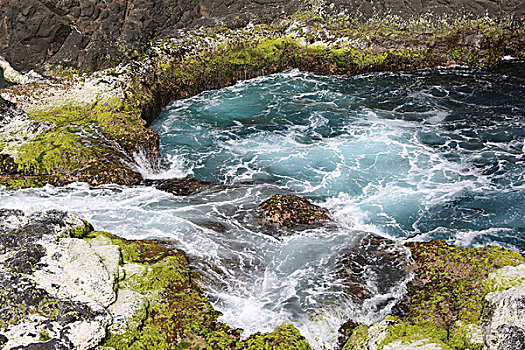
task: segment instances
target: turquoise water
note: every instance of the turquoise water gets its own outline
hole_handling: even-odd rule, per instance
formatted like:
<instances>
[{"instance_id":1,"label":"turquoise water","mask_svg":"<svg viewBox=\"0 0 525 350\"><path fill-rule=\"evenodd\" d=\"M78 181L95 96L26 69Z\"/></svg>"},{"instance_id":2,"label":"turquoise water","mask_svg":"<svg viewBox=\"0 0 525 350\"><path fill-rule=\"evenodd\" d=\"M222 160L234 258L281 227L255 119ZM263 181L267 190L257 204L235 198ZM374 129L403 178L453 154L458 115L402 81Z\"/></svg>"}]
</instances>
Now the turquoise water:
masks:
<instances>
[{"instance_id":1,"label":"turquoise water","mask_svg":"<svg viewBox=\"0 0 525 350\"><path fill-rule=\"evenodd\" d=\"M170 104L152 126L161 135L162 171L154 171L137 156L136 168L148 178L191 177L233 185L229 189L206 192L188 197L179 197L144 186L126 187L111 185L93 188L85 184L14 191L0 191L0 207L38 210L52 208L68 209L88 220L99 230L105 230L130 238L163 238L187 252L192 268L200 274L199 281L216 308L223 313L222 321L245 330L245 335L259 331L269 331L283 322L294 323L315 349L336 348L338 327L349 319L370 323L381 319L402 296L410 276L399 268L407 258L407 250L395 245L382 247L397 258L392 261L379 260L365 243L369 232L400 241L441 238L464 247L497 244L525 252L525 63L507 63L494 70L479 70L457 67L395 73L374 73L350 77L328 77L293 71L255 79ZM300 194L329 209L334 220L330 226L298 232L279 239L269 236L257 224L256 206L275 193ZM370 296L360 300L350 293L341 274L341 262L350 255L361 255L355 268ZM210 228L210 223L223 225L224 230L217 232Z\"/></svg>"},{"instance_id":2,"label":"turquoise water","mask_svg":"<svg viewBox=\"0 0 525 350\"><path fill-rule=\"evenodd\" d=\"M175 168L200 179L234 184L246 181L255 181L272 184L287 192L304 195L338 209L351 208L366 217L365 222L392 237L425 239L444 238L461 245L479 245L497 243L523 252L525 248L525 69L523 64L508 64L492 71L473 70L461 67L425 70L412 73L376 73L351 77L325 77L294 71L253 80L222 90L207 92L191 99L173 102L152 126L160 133L165 167Z\"/></svg>"}]
</instances>

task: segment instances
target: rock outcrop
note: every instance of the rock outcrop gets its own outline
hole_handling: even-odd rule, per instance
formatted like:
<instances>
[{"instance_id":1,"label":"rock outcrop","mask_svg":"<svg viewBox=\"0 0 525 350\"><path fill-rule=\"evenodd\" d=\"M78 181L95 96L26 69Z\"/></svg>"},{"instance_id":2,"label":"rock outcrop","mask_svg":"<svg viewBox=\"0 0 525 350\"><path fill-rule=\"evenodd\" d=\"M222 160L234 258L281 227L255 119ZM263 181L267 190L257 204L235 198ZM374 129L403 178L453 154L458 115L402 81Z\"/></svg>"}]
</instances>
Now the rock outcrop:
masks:
<instances>
[{"instance_id":1,"label":"rock outcrop","mask_svg":"<svg viewBox=\"0 0 525 350\"><path fill-rule=\"evenodd\" d=\"M410 285L408 295L396 314L370 326L359 326L353 330L352 335L343 350L351 350L451 349L523 349L523 301L525 297L524 283L525 279L525 259L517 252L499 247L467 248L454 247L442 241L407 243L407 247L411 250L414 261L415 277Z\"/></svg>"},{"instance_id":2,"label":"rock outcrop","mask_svg":"<svg viewBox=\"0 0 525 350\"><path fill-rule=\"evenodd\" d=\"M313 204L306 199L295 195L286 195L276 194L259 205L259 210L262 212L261 225L266 226L281 228L288 230L295 229L308 228L331 220L328 214L328 210Z\"/></svg>"},{"instance_id":3,"label":"rock outcrop","mask_svg":"<svg viewBox=\"0 0 525 350\"><path fill-rule=\"evenodd\" d=\"M514 267L508 266L491 273L488 278L487 283L490 289L494 291L486 295L485 300L486 302L482 319L484 342L485 347L490 350L507 349L525 349L525 263Z\"/></svg>"},{"instance_id":4,"label":"rock outcrop","mask_svg":"<svg viewBox=\"0 0 525 350\"><path fill-rule=\"evenodd\" d=\"M173 179L162 179L154 180L148 179L142 182L147 186L152 186L160 190L171 193L178 196L187 196L208 190L218 190L227 188L227 186L215 183L199 180L195 178L189 177Z\"/></svg>"},{"instance_id":5,"label":"rock outcrop","mask_svg":"<svg viewBox=\"0 0 525 350\"><path fill-rule=\"evenodd\" d=\"M336 16L329 12L334 10L319 3L312 3L305 9L298 10L274 24L251 25L234 29L217 26L174 31L162 40L156 40L145 46L144 53L131 62L86 76L67 68L49 68L43 78L30 78L28 74L20 76L31 82L0 90L1 97L15 104L28 117L23 117L24 123L3 123L0 132L0 152L9 164L9 170L0 169L0 183L12 187L40 186L46 184L63 185L75 181L84 181L94 185L113 183L128 185L141 184L144 173L136 162L137 156L145 156L153 171L159 167L158 135L147 127L170 100L191 96L203 91L233 84L237 81L294 68L325 74L355 74L369 71L411 69L453 64L494 65L506 55L523 56L525 45L525 27L521 21L496 21L490 18L441 20L385 18L361 20L344 15ZM53 9L54 17L59 16L61 5L49 1L36 3L44 12ZM38 13L30 6L18 9L21 3L3 2L0 7L17 7L21 16ZM10 130L16 130L21 142L10 143ZM122 9L128 11L131 19L137 1ZM54 42L62 51L75 46L64 43ZM90 55L90 49L82 49L82 55ZM84 12L91 13L92 6L86 6ZM39 53L55 55L40 48ZM11 26L7 33L17 33ZM105 0L105 6L112 6Z\"/></svg>"},{"instance_id":6,"label":"rock outcrop","mask_svg":"<svg viewBox=\"0 0 525 350\"><path fill-rule=\"evenodd\" d=\"M355 298L359 300L364 300L379 295L386 295L391 294L397 287L402 288L406 282L411 279L412 273L412 262L409 251L401 242L398 242L369 233L362 236L353 246L345 251L339 263L341 275L347 286L349 293ZM392 300L386 300L384 304L395 301L393 297ZM402 294L401 290L398 294Z\"/></svg>"},{"instance_id":7,"label":"rock outcrop","mask_svg":"<svg viewBox=\"0 0 525 350\"><path fill-rule=\"evenodd\" d=\"M15 69L24 71L53 66L65 66L90 71L111 67L120 62L136 59L144 54L151 40L166 37L176 29L208 25L221 25L233 28L243 27L250 23L267 23L302 9L323 5L332 16L343 13L354 18L367 18L397 15L405 19L430 13L436 16L447 15L453 18L464 16L481 18L488 15L493 18L515 17L520 20L525 14L525 7L520 0L490 1L469 1L465 0L441 1L436 0L423 2L414 0L399 2L379 1L335 0L310 2L299 0L267 0L263 1L243 0L238 1L220 0L179 0L175 2L167 0L146 1L134 0L16 0L0 2L0 55L6 58Z\"/></svg>"},{"instance_id":8,"label":"rock outcrop","mask_svg":"<svg viewBox=\"0 0 525 350\"><path fill-rule=\"evenodd\" d=\"M92 226L72 214L61 211L25 212L18 210L0 209L0 344L3 349L29 348L52 349L90 349L100 347L120 349L135 348L210 348L261 349L271 343L273 349L309 349L308 344L292 325L283 325L270 334L254 334L244 341L240 341L240 331L217 322L218 314L192 280L185 253L170 246L169 242L149 241L129 241L104 232L94 232Z\"/></svg>"},{"instance_id":9,"label":"rock outcrop","mask_svg":"<svg viewBox=\"0 0 525 350\"><path fill-rule=\"evenodd\" d=\"M0 268L2 272L0 283L0 332L3 336L3 349L10 349L20 346L27 346L36 342L45 343L49 347L87 349L95 346L105 337L105 329L111 322L111 315L104 309L114 301L113 288L117 280L116 271L108 270L102 259L106 258L118 261L119 257L118 252L91 247L87 242L69 237L80 237L91 230L90 225L69 213L54 211L27 213L17 210L0 209Z\"/></svg>"},{"instance_id":10,"label":"rock outcrop","mask_svg":"<svg viewBox=\"0 0 525 350\"><path fill-rule=\"evenodd\" d=\"M0 56L4 57L18 70L26 71L40 67L44 64L72 67L87 71L92 71L110 67L124 60L135 59L144 52L150 40L173 30L204 24L224 23L234 26L244 26L252 19L267 19L280 14L288 1L267 1L263 3L247 0L233 2L229 1L194 1L180 0L175 2L166 0L154 1L104 0L51 0L43 2L36 0L21 0L0 2L0 14L3 20L0 29Z\"/></svg>"},{"instance_id":11,"label":"rock outcrop","mask_svg":"<svg viewBox=\"0 0 525 350\"><path fill-rule=\"evenodd\" d=\"M61 185L77 181L83 181L95 185L114 183L129 185L139 184L143 177L128 164L134 164L134 155L143 152L147 153L151 162L155 163L159 156L158 147L158 136L154 131L145 128L139 112L128 108L121 102L122 94L121 83L117 83L114 78L95 75L88 80L80 78L70 81L66 84L57 84L45 83L15 86L4 92L5 96L12 101L0 100L0 144L3 162L0 166L0 183L13 187L41 186L47 183Z\"/></svg>"}]
</instances>

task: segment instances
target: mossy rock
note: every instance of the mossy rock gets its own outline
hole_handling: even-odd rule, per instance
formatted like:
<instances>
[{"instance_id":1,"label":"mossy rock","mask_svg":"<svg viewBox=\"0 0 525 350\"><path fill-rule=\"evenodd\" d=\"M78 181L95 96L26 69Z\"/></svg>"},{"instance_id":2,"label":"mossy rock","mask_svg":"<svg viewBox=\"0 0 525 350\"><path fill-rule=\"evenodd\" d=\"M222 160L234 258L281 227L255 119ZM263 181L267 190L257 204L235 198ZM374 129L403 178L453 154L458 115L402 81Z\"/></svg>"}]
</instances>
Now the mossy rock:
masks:
<instances>
[{"instance_id":1,"label":"mossy rock","mask_svg":"<svg viewBox=\"0 0 525 350\"><path fill-rule=\"evenodd\" d=\"M276 194L259 205L259 210L263 213L262 224L268 226L275 226L281 228L288 229L301 228L324 223L331 220L328 214L328 210L319 206L313 204L306 199L295 195L286 195Z\"/></svg>"},{"instance_id":2,"label":"mossy rock","mask_svg":"<svg viewBox=\"0 0 525 350\"><path fill-rule=\"evenodd\" d=\"M478 248L463 248L447 244L444 240L439 240L428 242L410 242L405 245L411 250L415 265L416 276L411 285L407 302L408 308L405 319L411 323L428 322L440 327L448 327L455 322L475 323L479 320L483 306L483 298L488 292L484 283L490 272L505 266L514 266L525 262L524 258L517 252L512 250L494 246L490 246Z\"/></svg>"},{"instance_id":3,"label":"mossy rock","mask_svg":"<svg viewBox=\"0 0 525 350\"><path fill-rule=\"evenodd\" d=\"M382 321L369 327L362 325L354 329L350 338L345 345L344 350L368 349L368 345L372 344L377 349L388 349L410 344L420 346L427 344L443 349L479 349L483 348L482 323L482 315L485 304L485 297L488 293L502 288L496 277L490 273L508 266L515 266L525 263L525 258L515 251L499 247L491 246L476 248L463 248L451 245L442 240L426 242L409 242L405 245L410 249L414 262L415 277L409 286L408 294L400 306L401 314L397 316L389 316ZM512 281L508 286L513 286Z\"/></svg>"},{"instance_id":4,"label":"mossy rock","mask_svg":"<svg viewBox=\"0 0 525 350\"><path fill-rule=\"evenodd\" d=\"M131 320L129 328L120 333L110 333L101 345L117 349L266 349L309 349L308 344L292 325L283 325L270 334L255 334L244 341L240 340L241 331L218 322L219 313L212 306L201 290L192 280L187 258L183 252L171 246L169 242L150 240L126 240L104 232L93 232L86 239L93 240L107 239L113 244L120 246L122 255L121 264L127 272L125 278L119 283L119 287L138 292L148 297L147 312L140 312Z\"/></svg>"}]
</instances>

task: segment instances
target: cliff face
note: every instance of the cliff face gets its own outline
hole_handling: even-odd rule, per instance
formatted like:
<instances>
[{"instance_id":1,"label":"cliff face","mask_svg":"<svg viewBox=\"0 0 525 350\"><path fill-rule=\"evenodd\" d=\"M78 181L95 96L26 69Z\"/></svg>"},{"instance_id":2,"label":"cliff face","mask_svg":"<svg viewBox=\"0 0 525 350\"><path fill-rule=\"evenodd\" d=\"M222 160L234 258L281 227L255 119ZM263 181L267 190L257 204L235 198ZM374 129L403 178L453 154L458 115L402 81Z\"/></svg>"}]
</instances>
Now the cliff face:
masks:
<instances>
[{"instance_id":1,"label":"cliff face","mask_svg":"<svg viewBox=\"0 0 525 350\"><path fill-rule=\"evenodd\" d=\"M148 1L140 0L22 0L20 1L0 1L0 12L2 20L0 27L0 56L4 56L17 70L26 71L45 63L66 65L90 71L108 67L119 61L139 54L150 39L179 28L213 24L221 20L231 26L242 26L252 19L269 19L284 11L289 2L281 0L257 1L245 0L241 1L221 0L216 1L164 0Z\"/></svg>"},{"instance_id":2,"label":"cliff face","mask_svg":"<svg viewBox=\"0 0 525 350\"><path fill-rule=\"evenodd\" d=\"M267 23L298 10L318 6L321 1L289 0L173 0L24 0L12 1L2 0L0 4L0 53L16 70L23 71L57 65L72 67L87 71L93 71L113 66L117 63L134 59L142 55L150 39L168 36L178 29L219 24L232 28L242 27L250 22ZM473 1L465 0L427 1L413 0L403 1L383 0L379 1L341 0L329 0L321 4L334 13L344 12L353 18L368 18L390 14L407 18L424 14L447 15L454 19L460 16L474 17L511 18L522 19L525 15L525 2L518 0L479 0Z\"/></svg>"}]
</instances>

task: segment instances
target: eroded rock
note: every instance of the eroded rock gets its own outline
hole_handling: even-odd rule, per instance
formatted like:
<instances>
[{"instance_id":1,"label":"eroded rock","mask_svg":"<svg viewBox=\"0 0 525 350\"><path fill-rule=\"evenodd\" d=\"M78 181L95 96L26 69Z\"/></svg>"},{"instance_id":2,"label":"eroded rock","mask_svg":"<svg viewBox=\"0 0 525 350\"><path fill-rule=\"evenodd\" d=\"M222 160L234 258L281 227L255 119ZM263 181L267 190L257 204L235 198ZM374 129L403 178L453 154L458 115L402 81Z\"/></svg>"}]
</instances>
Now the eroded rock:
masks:
<instances>
[{"instance_id":1,"label":"eroded rock","mask_svg":"<svg viewBox=\"0 0 525 350\"><path fill-rule=\"evenodd\" d=\"M140 1L107 0L103 1L83 0L50 0L43 2L36 0L1 1L0 12L3 20L0 26L0 55L6 57L16 69L25 71L46 65L69 66L90 71L113 66L124 60L135 59L145 52L148 43L152 38L161 38L181 28L218 25L236 28L245 26L249 23L271 22L300 10L315 9L310 18L325 13L332 17L349 15L353 18L371 18L394 15L406 18L425 15L457 17L481 17L488 16L500 18L509 17L522 18L525 13L525 9L519 0L507 0L502 2L457 0L445 2L435 0L423 2L413 0L402 2L383 1L333 0L322 2L271 0L260 1L248 0L231 1L225 0L179 0L175 2L170 0Z\"/></svg>"},{"instance_id":2,"label":"eroded rock","mask_svg":"<svg viewBox=\"0 0 525 350\"><path fill-rule=\"evenodd\" d=\"M216 348L228 344L237 349L260 349L260 344L275 343L276 348L309 349L307 344L294 326L284 325L273 333L254 335L244 342L240 340L240 330L218 323L219 312L215 311L199 287L192 281L189 265L184 252L172 247L171 243L151 240L139 241L126 240L104 232L94 232L88 223L71 214L61 211L26 212L19 210L0 209L0 344L3 349L90 349L100 347L111 347L116 349L157 347L163 349L168 344L178 347Z\"/></svg>"},{"instance_id":3,"label":"eroded rock","mask_svg":"<svg viewBox=\"0 0 525 350\"><path fill-rule=\"evenodd\" d=\"M261 225L266 226L281 228L289 230L305 228L319 225L331 220L328 214L328 210L319 206L313 204L306 199L295 195L286 195L276 194L259 205L259 209L262 214Z\"/></svg>"},{"instance_id":4,"label":"eroded rock","mask_svg":"<svg viewBox=\"0 0 525 350\"><path fill-rule=\"evenodd\" d=\"M203 191L210 190L216 190L228 188L227 186L216 183L199 180L195 178L189 177L174 179L144 180L143 184L147 186L152 186L160 190L171 193L178 196L187 196L195 194Z\"/></svg>"},{"instance_id":5,"label":"eroded rock","mask_svg":"<svg viewBox=\"0 0 525 350\"><path fill-rule=\"evenodd\" d=\"M483 318L484 330L484 340L486 348L490 350L511 349L525 349L525 264L514 267L506 267L490 274L489 279L489 283L496 291L490 293L484 298L487 302L484 312Z\"/></svg>"},{"instance_id":6,"label":"eroded rock","mask_svg":"<svg viewBox=\"0 0 525 350\"><path fill-rule=\"evenodd\" d=\"M400 286L411 278L412 267L412 263L408 249L398 242L372 234L366 234L353 246L349 249L345 251L339 263L340 268L352 296L362 300L378 295L385 295L393 292L396 286Z\"/></svg>"},{"instance_id":7,"label":"eroded rock","mask_svg":"<svg viewBox=\"0 0 525 350\"><path fill-rule=\"evenodd\" d=\"M105 335L105 327L110 323L111 317L96 300L85 299L64 298L53 291L53 285L41 284L37 276L44 267L59 272L64 266L50 261L52 249L48 249L67 237L81 237L92 229L88 223L71 214L55 210L40 212L25 212L18 210L0 209L0 269L2 273L0 280L0 332L6 340L3 349L9 349L19 346L28 346L34 343L49 343L56 348L69 349L81 349L96 346ZM75 241L83 242L80 238Z\"/></svg>"},{"instance_id":8,"label":"eroded rock","mask_svg":"<svg viewBox=\"0 0 525 350\"><path fill-rule=\"evenodd\" d=\"M443 241L411 242L406 244L412 253L415 276L409 287L409 291L401 307L402 311L395 316L389 316L382 321L368 327L363 325L355 328L349 340L344 346L344 350L459 349L523 349L523 315L525 294L522 288L525 280L525 259L517 252L499 247L463 248L452 246Z\"/></svg>"}]
</instances>

